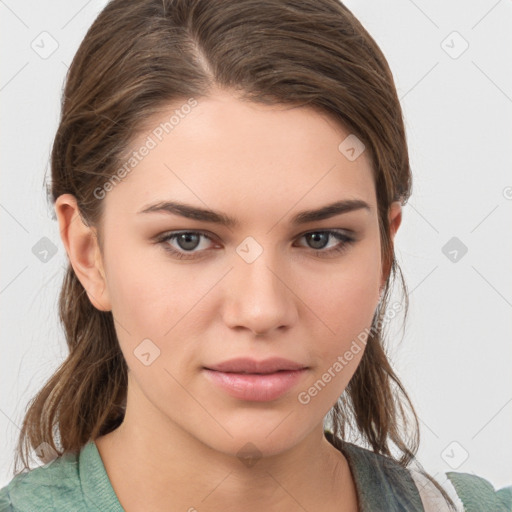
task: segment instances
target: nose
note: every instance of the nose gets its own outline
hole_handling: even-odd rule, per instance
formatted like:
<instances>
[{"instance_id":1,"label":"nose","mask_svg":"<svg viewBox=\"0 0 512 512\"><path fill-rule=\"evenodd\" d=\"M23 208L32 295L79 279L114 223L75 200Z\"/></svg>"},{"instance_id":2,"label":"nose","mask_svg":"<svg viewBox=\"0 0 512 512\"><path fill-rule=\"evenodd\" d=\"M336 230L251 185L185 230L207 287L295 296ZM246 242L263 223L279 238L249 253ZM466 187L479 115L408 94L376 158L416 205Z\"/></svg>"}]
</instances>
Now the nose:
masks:
<instances>
[{"instance_id":1,"label":"nose","mask_svg":"<svg viewBox=\"0 0 512 512\"><path fill-rule=\"evenodd\" d=\"M298 317L296 302L297 298L293 291L289 274L283 267L283 262L278 267L274 258L269 258L265 250L254 262L248 263L241 259L235 263L234 267L225 283L224 321L230 328L241 331L246 330L255 335L269 335L275 331L289 329L296 321Z\"/></svg>"}]
</instances>

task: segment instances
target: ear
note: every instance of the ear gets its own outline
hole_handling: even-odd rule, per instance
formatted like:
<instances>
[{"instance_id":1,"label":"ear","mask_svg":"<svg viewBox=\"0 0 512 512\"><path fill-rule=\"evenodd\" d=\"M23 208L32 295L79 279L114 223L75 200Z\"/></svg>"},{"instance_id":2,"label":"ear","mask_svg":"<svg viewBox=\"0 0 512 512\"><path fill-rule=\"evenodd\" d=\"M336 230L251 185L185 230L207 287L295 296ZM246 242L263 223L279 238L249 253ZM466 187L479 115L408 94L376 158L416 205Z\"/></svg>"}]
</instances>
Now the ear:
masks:
<instances>
[{"instance_id":1,"label":"ear","mask_svg":"<svg viewBox=\"0 0 512 512\"><path fill-rule=\"evenodd\" d=\"M55 211L59 223L60 235L75 273L85 290L93 306L100 311L108 311L112 309L108 293L102 259L95 229L86 225L82 219L75 196L71 194L61 194L55 202Z\"/></svg>"},{"instance_id":2,"label":"ear","mask_svg":"<svg viewBox=\"0 0 512 512\"><path fill-rule=\"evenodd\" d=\"M397 231L401 223L402 217L402 207L400 201L394 201L390 206L388 217L390 228L390 234L392 241L393 241Z\"/></svg>"},{"instance_id":3,"label":"ear","mask_svg":"<svg viewBox=\"0 0 512 512\"><path fill-rule=\"evenodd\" d=\"M390 204L388 215L389 229L391 240L391 244L393 244L396 233L401 223L402 219L402 207L400 201L395 201ZM391 263L389 263L384 270L381 282L380 290L382 294L382 292L389 275L391 268Z\"/></svg>"}]
</instances>

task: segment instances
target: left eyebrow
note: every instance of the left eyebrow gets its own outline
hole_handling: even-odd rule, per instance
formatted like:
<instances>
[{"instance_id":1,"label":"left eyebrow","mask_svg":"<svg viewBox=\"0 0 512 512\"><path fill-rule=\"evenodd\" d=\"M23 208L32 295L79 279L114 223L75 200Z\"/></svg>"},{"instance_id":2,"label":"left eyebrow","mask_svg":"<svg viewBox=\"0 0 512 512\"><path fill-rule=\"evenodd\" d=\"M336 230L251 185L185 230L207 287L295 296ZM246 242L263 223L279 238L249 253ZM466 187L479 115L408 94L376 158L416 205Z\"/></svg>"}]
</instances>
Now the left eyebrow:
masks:
<instances>
[{"instance_id":1,"label":"left eyebrow","mask_svg":"<svg viewBox=\"0 0 512 512\"><path fill-rule=\"evenodd\" d=\"M292 218L291 223L295 225L303 224L311 222L318 221L330 218L334 216L362 209L371 212L371 208L369 204L362 200L358 199L351 199L347 200L338 201L317 209L304 211L297 214Z\"/></svg>"},{"instance_id":2,"label":"left eyebrow","mask_svg":"<svg viewBox=\"0 0 512 512\"><path fill-rule=\"evenodd\" d=\"M218 211L200 208L195 206L175 201L162 201L146 207L137 213L152 213L156 212L176 215L195 220L213 223L223 225L231 228L239 226L240 222L236 219ZM327 205L317 209L307 210L300 212L293 217L290 222L293 225L299 225L326 219L353 211L363 209L368 211L372 210L371 206L363 200L357 199L345 199Z\"/></svg>"}]
</instances>

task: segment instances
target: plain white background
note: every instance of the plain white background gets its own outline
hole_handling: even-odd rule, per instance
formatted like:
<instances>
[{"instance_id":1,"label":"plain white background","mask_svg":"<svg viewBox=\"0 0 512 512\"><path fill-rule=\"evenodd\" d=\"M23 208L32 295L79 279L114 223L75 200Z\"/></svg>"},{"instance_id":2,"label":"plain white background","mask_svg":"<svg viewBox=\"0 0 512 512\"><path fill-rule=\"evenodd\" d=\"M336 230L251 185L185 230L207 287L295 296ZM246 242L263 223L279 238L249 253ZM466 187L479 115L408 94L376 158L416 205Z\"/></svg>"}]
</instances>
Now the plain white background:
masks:
<instances>
[{"instance_id":1,"label":"plain white background","mask_svg":"<svg viewBox=\"0 0 512 512\"><path fill-rule=\"evenodd\" d=\"M421 423L421 446L417 459L442 482L444 471L472 472L490 480L496 488L512 484L512 353L512 236L511 225L512 201L511 145L512 137L512 4L505 0L443 2L402 0L383 2L351 0L346 3L380 45L392 69L404 111L414 179L413 195L404 209L402 225L396 239L396 252L409 286L411 307L405 337L390 341L391 359L415 405ZM0 389L0 488L12 478L13 450L27 402L66 356L66 346L57 316L57 298L66 258L44 189L45 173L49 175L49 154L59 115L61 90L66 70L85 32L105 3L101 1L27 1L1 0L0 25L2 60L0 81L2 186L0 190L1 251L0 300L1 330ZM46 262L41 260L41 248L49 251Z\"/></svg>"}]
</instances>

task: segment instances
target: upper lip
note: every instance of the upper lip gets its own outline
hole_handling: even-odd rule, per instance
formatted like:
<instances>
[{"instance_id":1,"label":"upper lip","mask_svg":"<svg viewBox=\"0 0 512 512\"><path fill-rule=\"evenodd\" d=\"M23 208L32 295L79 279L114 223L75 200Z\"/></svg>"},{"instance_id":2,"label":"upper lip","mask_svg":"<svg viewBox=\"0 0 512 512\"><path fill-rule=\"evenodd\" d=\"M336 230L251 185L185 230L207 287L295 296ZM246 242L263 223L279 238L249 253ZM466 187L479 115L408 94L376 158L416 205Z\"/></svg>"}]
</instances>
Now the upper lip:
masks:
<instances>
[{"instance_id":1,"label":"upper lip","mask_svg":"<svg viewBox=\"0 0 512 512\"><path fill-rule=\"evenodd\" d=\"M307 368L303 364L279 357L274 357L259 361L249 358L236 358L205 367L205 368L216 371L235 373L260 373L267 374L285 370L298 370Z\"/></svg>"}]
</instances>

